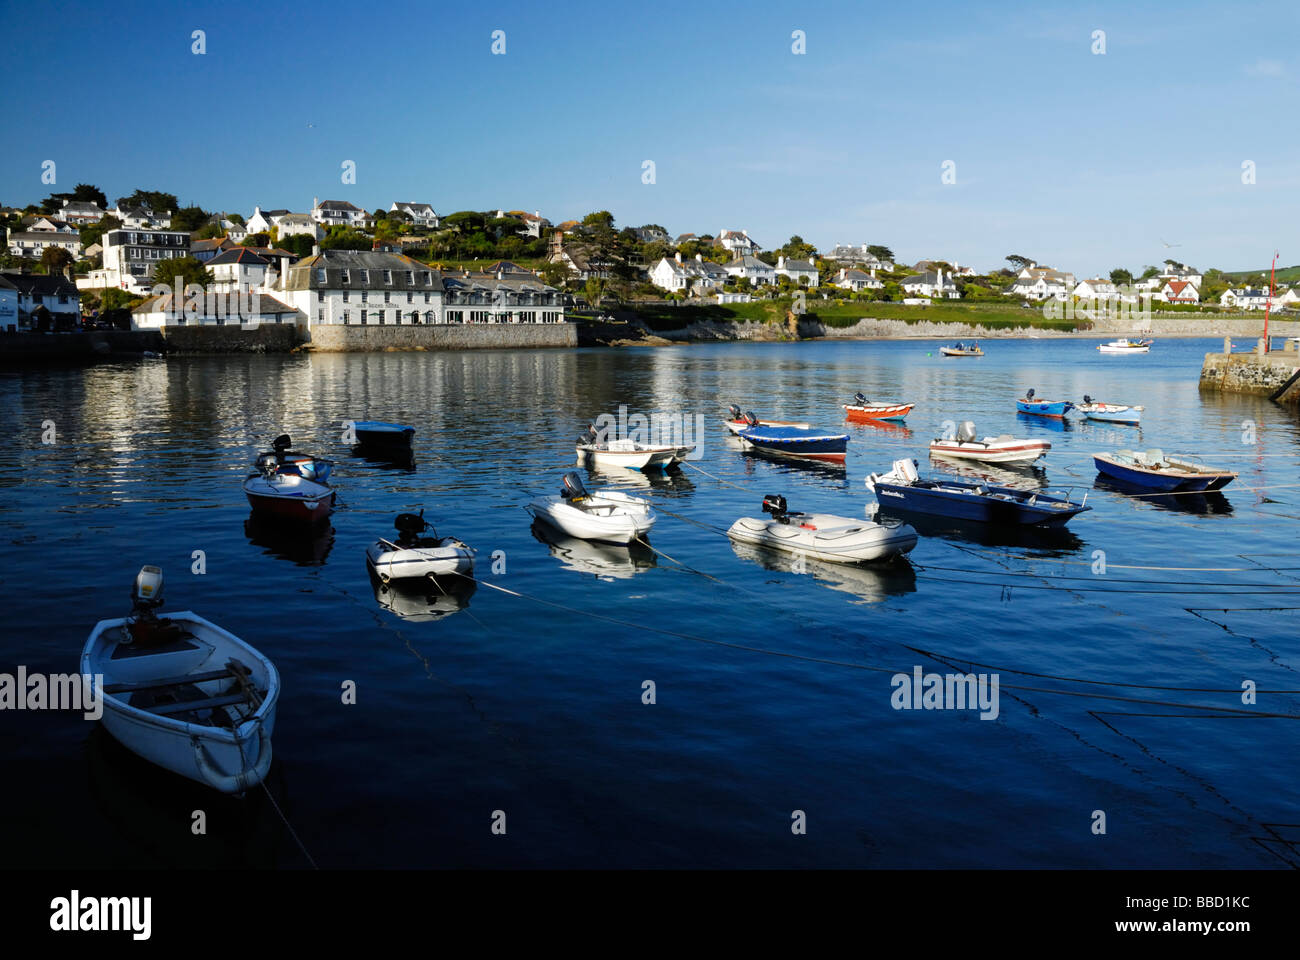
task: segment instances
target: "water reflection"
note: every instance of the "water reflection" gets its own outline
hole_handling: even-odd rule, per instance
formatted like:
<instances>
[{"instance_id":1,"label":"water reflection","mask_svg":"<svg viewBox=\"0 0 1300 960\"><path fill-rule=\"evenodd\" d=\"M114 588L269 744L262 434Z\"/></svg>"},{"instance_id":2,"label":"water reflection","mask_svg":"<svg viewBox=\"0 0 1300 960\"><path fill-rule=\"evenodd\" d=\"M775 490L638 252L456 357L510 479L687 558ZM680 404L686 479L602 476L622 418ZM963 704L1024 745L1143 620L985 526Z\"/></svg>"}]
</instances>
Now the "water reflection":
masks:
<instances>
[{"instance_id":1,"label":"water reflection","mask_svg":"<svg viewBox=\"0 0 1300 960\"><path fill-rule=\"evenodd\" d=\"M1056 528L1019 525L1006 526L975 521L966 521L900 510L889 505L882 505L880 513L904 519L923 537L937 537L945 540L968 542L988 546L1011 546L1043 549L1048 556L1061 556L1077 552L1084 547L1084 541L1068 528Z\"/></svg>"},{"instance_id":2,"label":"water reflection","mask_svg":"<svg viewBox=\"0 0 1300 960\"><path fill-rule=\"evenodd\" d=\"M567 536L541 521L534 521L530 529L535 539L549 547L550 552L566 569L594 575L603 580L628 579L657 565L657 557L654 552L642 544L634 542L625 546L584 540Z\"/></svg>"},{"instance_id":3,"label":"water reflection","mask_svg":"<svg viewBox=\"0 0 1300 960\"><path fill-rule=\"evenodd\" d=\"M465 609L478 586L475 580L457 576L403 581L393 580L385 584L372 568L367 566L376 602L387 611L407 622L436 622Z\"/></svg>"},{"instance_id":4,"label":"water reflection","mask_svg":"<svg viewBox=\"0 0 1300 960\"><path fill-rule=\"evenodd\" d=\"M1135 504L1147 504L1159 509L1173 512L1212 515L1231 515L1233 511L1232 504L1221 491L1193 493L1155 493L1139 485L1122 481L1099 473L1094 482L1094 489L1115 493L1130 498L1129 502Z\"/></svg>"},{"instance_id":5,"label":"water reflection","mask_svg":"<svg viewBox=\"0 0 1300 960\"><path fill-rule=\"evenodd\" d=\"M867 603L878 603L888 598L916 591L916 574L911 564L904 558L896 558L887 562L867 564L843 564L827 562L732 541L731 546L737 558L760 565L764 570L806 573L819 583L831 589L850 594ZM796 570L796 564L803 569Z\"/></svg>"},{"instance_id":6,"label":"water reflection","mask_svg":"<svg viewBox=\"0 0 1300 960\"><path fill-rule=\"evenodd\" d=\"M262 548L264 554L288 561L300 566L323 566L334 544L335 531L328 519L309 525L275 518L252 512L245 521L244 528L245 534L252 545Z\"/></svg>"},{"instance_id":7,"label":"water reflection","mask_svg":"<svg viewBox=\"0 0 1300 960\"><path fill-rule=\"evenodd\" d=\"M97 723L86 739L83 752L88 776L88 793L97 810L112 827L116 842L126 843L137 854L148 858L154 866L190 869L248 868L275 869L283 831L272 807L258 790L241 799L225 796L146 761L123 746ZM206 810L208 834L196 839L188 829L177 829L177 824L188 824L193 810ZM269 788L283 795L283 765L276 763L271 767Z\"/></svg>"},{"instance_id":8,"label":"water reflection","mask_svg":"<svg viewBox=\"0 0 1300 960\"><path fill-rule=\"evenodd\" d=\"M996 465L966 460L950 459L931 453L930 458L931 467L938 472L967 479L987 481L992 484L1017 489L1044 489L1047 484L1045 468L1033 464L1017 465L1004 464Z\"/></svg>"},{"instance_id":9,"label":"water reflection","mask_svg":"<svg viewBox=\"0 0 1300 960\"><path fill-rule=\"evenodd\" d=\"M1075 431L1075 423L1067 417L1061 418L1047 417L1016 411L1017 422L1025 426L1036 426L1046 431L1061 433L1068 433Z\"/></svg>"}]
</instances>

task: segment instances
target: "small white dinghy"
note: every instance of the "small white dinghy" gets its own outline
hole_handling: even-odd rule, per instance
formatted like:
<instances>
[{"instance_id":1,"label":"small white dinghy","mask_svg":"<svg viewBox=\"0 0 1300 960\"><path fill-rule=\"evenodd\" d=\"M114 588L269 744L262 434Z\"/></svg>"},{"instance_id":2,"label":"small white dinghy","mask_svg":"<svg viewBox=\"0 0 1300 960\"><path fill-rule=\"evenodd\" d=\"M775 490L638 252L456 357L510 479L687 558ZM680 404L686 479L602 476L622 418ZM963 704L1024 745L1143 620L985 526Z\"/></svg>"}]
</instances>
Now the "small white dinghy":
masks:
<instances>
[{"instance_id":1,"label":"small white dinghy","mask_svg":"<svg viewBox=\"0 0 1300 960\"><path fill-rule=\"evenodd\" d=\"M964 421L959 426L953 439L934 439L929 448L932 457L971 460L992 463L1030 463L1044 456L1051 448L1050 442L1041 440L1021 439L1006 435L976 439L975 424L971 421Z\"/></svg>"},{"instance_id":2,"label":"small white dinghy","mask_svg":"<svg viewBox=\"0 0 1300 960\"><path fill-rule=\"evenodd\" d=\"M788 512L784 496L770 495L763 499L762 509L771 519L741 517L728 529L728 536L735 541L804 555L816 559L840 563L853 563L888 559L908 553L915 547L918 538L914 528L900 521L858 520L835 515Z\"/></svg>"},{"instance_id":3,"label":"small white dinghy","mask_svg":"<svg viewBox=\"0 0 1300 960\"><path fill-rule=\"evenodd\" d=\"M545 521L567 535L578 539L627 544L644 536L656 521L654 511L647 501L613 490L599 490L589 494L576 471L564 474L561 490L557 496L539 497L524 507L536 519Z\"/></svg>"},{"instance_id":4,"label":"small white dinghy","mask_svg":"<svg viewBox=\"0 0 1300 960\"><path fill-rule=\"evenodd\" d=\"M91 695L103 699L102 723L109 733L127 748L155 764L226 794L242 794L263 781L272 762L271 739L280 687L278 671L263 654L230 633L187 610L160 619L154 611L162 602L162 570L154 566L143 566L136 578L132 595L134 609L131 617L99 621L94 627L81 655L81 673L91 685Z\"/></svg>"},{"instance_id":5,"label":"small white dinghy","mask_svg":"<svg viewBox=\"0 0 1300 960\"><path fill-rule=\"evenodd\" d=\"M365 550L367 562L384 584L392 580L407 580L472 573L475 551L455 537L439 537L423 517L423 509L420 514L403 513L397 516L394 523L399 535L396 542L381 538ZM432 535L421 536L425 531Z\"/></svg>"},{"instance_id":6,"label":"small white dinghy","mask_svg":"<svg viewBox=\"0 0 1300 960\"><path fill-rule=\"evenodd\" d=\"M576 451L580 464L590 467L614 467L638 470L652 468L664 469L686 458L695 447L645 444L630 438L619 438L601 441L593 425L576 442Z\"/></svg>"}]
</instances>

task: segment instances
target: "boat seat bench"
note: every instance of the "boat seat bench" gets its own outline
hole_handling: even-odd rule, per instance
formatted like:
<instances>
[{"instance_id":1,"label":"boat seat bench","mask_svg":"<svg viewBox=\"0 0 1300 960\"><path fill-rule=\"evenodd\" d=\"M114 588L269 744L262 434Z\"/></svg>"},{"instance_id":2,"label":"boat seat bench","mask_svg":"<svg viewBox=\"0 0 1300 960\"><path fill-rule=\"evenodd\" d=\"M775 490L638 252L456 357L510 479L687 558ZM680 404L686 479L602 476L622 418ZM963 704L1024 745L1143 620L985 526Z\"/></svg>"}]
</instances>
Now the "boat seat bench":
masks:
<instances>
[{"instance_id":1,"label":"boat seat bench","mask_svg":"<svg viewBox=\"0 0 1300 960\"><path fill-rule=\"evenodd\" d=\"M109 683L104 685L103 692L107 694L128 693L159 689L167 687L231 678L235 675L230 669L224 669L146 681Z\"/></svg>"},{"instance_id":2,"label":"boat seat bench","mask_svg":"<svg viewBox=\"0 0 1300 960\"><path fill-rule=\"evenodd\" d=\"M206 709L210 709L250 702L246 693L241 692L202 699L157 705L145 708L148 712L159 715L169 715Z\"/></svg>"}]
</instances>

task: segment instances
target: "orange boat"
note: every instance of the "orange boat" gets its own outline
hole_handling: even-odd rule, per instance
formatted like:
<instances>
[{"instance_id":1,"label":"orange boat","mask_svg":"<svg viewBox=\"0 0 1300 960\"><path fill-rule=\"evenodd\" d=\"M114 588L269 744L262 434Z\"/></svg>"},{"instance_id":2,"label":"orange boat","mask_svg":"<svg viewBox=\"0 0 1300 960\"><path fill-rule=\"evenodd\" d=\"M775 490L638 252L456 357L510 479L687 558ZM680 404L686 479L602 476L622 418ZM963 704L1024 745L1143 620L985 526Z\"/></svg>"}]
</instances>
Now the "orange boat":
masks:
<instances>
[{"instance_id":1,"label":"orange boat","mask_svg":"<svg viewBox=\"0 0 1300 960\"><path fill-rule=\"evenodd\" d=\"M916 404L910 403L882 402L870 402L863 394L858 393L851 404L844 405L846 420L853 422L884 421L902 421Z\"/></svg>"}]
</instances>

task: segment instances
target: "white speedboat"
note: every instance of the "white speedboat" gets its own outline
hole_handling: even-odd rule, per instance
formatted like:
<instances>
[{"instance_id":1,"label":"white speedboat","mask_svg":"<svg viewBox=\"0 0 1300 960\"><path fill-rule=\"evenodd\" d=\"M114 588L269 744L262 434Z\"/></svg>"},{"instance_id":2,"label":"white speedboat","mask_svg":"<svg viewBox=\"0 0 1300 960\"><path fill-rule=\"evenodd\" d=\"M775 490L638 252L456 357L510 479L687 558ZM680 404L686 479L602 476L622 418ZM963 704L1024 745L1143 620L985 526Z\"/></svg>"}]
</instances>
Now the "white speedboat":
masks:
<instances>
[{"instance_id":1,"label":"white speedboat","mask_svg":"<svg viewBox=\"0 0 1300 960\"><path fill-rule=\"evenodd\" d=\"M580 539L626 544L642 537L650 530L656 519L653 509L647 501L613 490L587 491L577 473L570 471L564 475L559 495L538 497L524 507L534 518L548 523L569 536Z\"/></svg>"},{"instance_id":2,"label":"white speedboat","mask_svg":"<svg viewBox=\"0 0 1300 960\"><path fill-rule=\"evenodd\" d=\"M665 469L687 456L693 448L670 445L645 444L630 438L620 438L601 441L593 427L576 441L576 451L580 464L589 467L613 467L637 470L651 468Z\"/></svg>"},{"instance_id":3,"label":"white speedboat","mask_svg":"<svg viewBox=\"0 0 1300 960\"><path fill-rule=\"evenodd\" d=\"M1098 350L1104 353L1120 354L1147 353L1154 342L1148 339L1144 340L1135 340L1124 338L1099 345Z\"/></svg>"},{"instance_id":4,"label":"white speedboat","mask_svg":"<svg viewBox=\"0 0 1300 960\"><path fill-rule=\"evenodd\" d=\"M188 610L159 618L154 611L162 603L162 570L145 565L134 580L132 617L99 621L93 629L81 655L81 673L91 686L92 696L103 696L102 724L115 739L149 761L226 794L242 794L264 780L272 760L271 742L280 687L279 674L270 660L244 641Z\"/></svg>"},{"instance_id":5,"label":"white speedboat","mask_svg":"<svg viewBox=\"0 0 1300 960\"><path fill-rule=\"evenodd\" d=\"M396 542L381 538L365 550L367 562L384 584L392 580L410 580L472 573L474 563L475 551L455 537L438 537L432 527L424 519L422 510L420 514L403 513L398 515L394 523L399 535ZM421 536L428 531L431 536Z\"/></svg>"},{"instance_id":6,"label":"white speedboat","mask_svg":"<svg viewBox=\"0 0 1300 960\"><path fill-rule=\"evenodd\" d=\"M756 419L751 422L736 405L730 405L728 409L729 418L723 423L733 435L738 435L743 431L755 425L773 427L792 427L800 429L810 429L810 423L802 422Z\"/></svg>"},{"instance_id":7,"label":"white speedboat","mask_svg":"<svg viewBox=\"0 0 1300 960\"><path fill-rule=\"evenodd\" d=\"M1051 442L1040 440L1016 438L1006 434L995 437L976 438L975 424L971 421L964 421L958 427L953 439L935 439L929 446L931 456L949 459L971 460L992 463L1030 463L1044 456L1051 448Z\"/></svg>"},{"instance_id":8,"label":"white speedboat","mask_svg":"<svg viewBox=\"0 0 1300 960\"><path fill-rule=\"evenodd\" d=\"M816 559L840 563L852 563L887 559L911 552L917 542L917 535L912 527L900 521L858 520L834 515L788 512L784 496L775 495L764 497L762 508L772 519L742 517L728 529L728 536L735 541L803 555Z\"/></svg>"}]
</instances>

